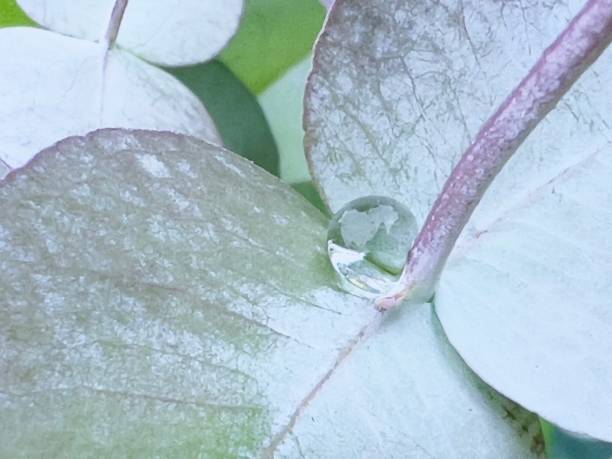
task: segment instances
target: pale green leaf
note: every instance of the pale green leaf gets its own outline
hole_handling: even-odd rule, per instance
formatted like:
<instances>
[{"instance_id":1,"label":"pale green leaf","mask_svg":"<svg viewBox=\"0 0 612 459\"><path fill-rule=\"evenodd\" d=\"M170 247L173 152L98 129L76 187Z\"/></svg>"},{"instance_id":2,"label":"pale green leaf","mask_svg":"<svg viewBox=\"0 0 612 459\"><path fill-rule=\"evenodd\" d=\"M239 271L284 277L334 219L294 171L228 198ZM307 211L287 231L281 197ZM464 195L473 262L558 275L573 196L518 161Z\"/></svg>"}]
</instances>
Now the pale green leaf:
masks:
<instances>
[{"instance_id":1,"label":"pale green leaf","mask_svg":"<svg viewBox=\"0 0 612 459\"><path fill-rule=\"evenodd\" d=\"M0 185L0 378L0 457L36 457L151 456L196 457L295 456L300 447L312 457L339 457L363 447L375 455L456 458L532 458L532 418L479 383L450 349L426 304L388 319L377 329L379 315L368 303L337 290L324 250L326 218L287 186L241 157L196 139L151 131L102 130L83 137L70 138L43 152L21 170L14 171Z\"/></svg>"},{"instance_id":2,"label":"pale green leaf","mask_svg":"<svg viewBox=\"0 0 612 459\"><path fill-rule=\"evenodd\" d=\"M116 49L108 51L101 45L43 30L25 27L0 29L0 53L2 60L0 67L0 122L4 128L0 131L0 159L13 168L21 166L40 150L69 135L82 134L97 128L113 127L162 129L189 134L215 142L221 142L215 127L202 103L184 86L172 76L124 51Z\"/></svg>"},{"instance_id":3,"label":"pale green leaf","mask_svg":"<svg viewBox=\"0 0 612 459\"><path fill-rule=\"evenodd\" d=\"M212 58L226 45L238 28L242 11L242 0L197 0L165 1L129 0L117 38L118 45L145 59L158 64L171 66L195 64ZM115 0L17 0L19 4L31 18L48 29L68 35L93 41L99 41L105 34Z\"/></svg>"},{"instance_id":4,"label":"pale green leaf","mask_svg":"<svg viewBox=\"0 0 612 459\"><path fill-rule=\"evenodd\" d=\"M565 429L612 442L612 361L612 310L610 306L612 295L612 167L611 146L583 158L551 181L533 189L511 208L499 213L498 218L475 233L467 233L458 244L443 274L436 295L436 309L450 340L470 366L486 381L526 407Z\"/></svg>"},{"instance_id":5,"label":"pale green leaf","mask_svg":"<svg viewBox=\"0 0 612 459\"><path fill-rule=\"evenodd\" d=\"M407 0L341 0L336 3L318 45L306 98L305 120L307 153L310 157L313 177L321 186L325 200L334 212L354 198L367 194L390 195L404 202L421 222L442 186L450 170L483 123L521 79L543 50L557 35L583 4L580 0L551 5L543 1L505 3L453 1L444 4L434 1L414 3ZM547 180L572 163L571 158L585 149L585 144L598 145L610 135L606 120L612 109L612 98L602 97L608 83L602 72L612 66L606 53L540 126L493 185L499 188L508 189L503 205L518 191L516 187ZM485 198L495 206L500 204L498 195Z\"/></svg>"},{"instance_id":6,"label":"pale green leaf","mask_svg":"<svg viewBox=\"0 0 612 459\"><path fill-rule=\"evenodd\" d=\"M612 361L612 312L610 308L612 268L610 229L612 225L612 171L609 157L612 62L609 50L595 63L530 136L492 184L455 247L436 296L436 307L442 324L459 353L483 379L514 400L568 430L612 441ZM336 210L347 201L366 194L389 195L405 203L422 222L456 161L486 120L582 6L584 2L468 2L339 0L335 5L318 45L306 98L306 140L313 173L331 210Z\"/></svg>"},{"instance_id":7,"label":"pale green leaf","mask_svg":"<svg viewBox=\"0 0 612 459\"><path fill-rule=\"evenodd\" d=\"M467 368L448 343L430 305L424 304L394 313L353 353L328 382L326 387L302 413L278 451L278 457L313 457L330 458L347 457L432 458L511 458L524 459L537 457L544 447L536 417L494 393ZM514 429L524 448L507 441L508 429Z\"/></svg>"}]
</instances>

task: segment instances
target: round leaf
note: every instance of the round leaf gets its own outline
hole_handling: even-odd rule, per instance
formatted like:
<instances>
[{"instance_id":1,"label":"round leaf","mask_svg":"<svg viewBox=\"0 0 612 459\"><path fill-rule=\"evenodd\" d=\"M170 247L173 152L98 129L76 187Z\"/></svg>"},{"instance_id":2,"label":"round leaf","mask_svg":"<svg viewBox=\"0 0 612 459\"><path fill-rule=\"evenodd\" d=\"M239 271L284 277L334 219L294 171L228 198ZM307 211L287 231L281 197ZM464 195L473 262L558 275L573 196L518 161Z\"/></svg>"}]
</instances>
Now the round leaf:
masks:
<instances>
[{"instance_id":1,"label":"round leaf","mask_svg":"<svg viewBox=\"0 0 612 459\"><path fill-rule=\"evenodd\" d=\"M612 353L612 307L612 239L609 234L612 223L612 163L608 147L585 157L554 179L533 190L511 209L500 214L497 220L464 237L456 247L443 274L436 295L436 309L449 338L469 365L491 385L552 422L568 430L612 442L612 364L609 357Z\"/></svg>"},{"instance_id":2,"label":"round leaf","mask_svg":"<svg viewBox=\"0 0 612 459\"><path fill-rule=\"evenodd\" d=\"M145 59L158 64L172 66L193 64L205 61L215 56L228 42L238 28L242 11L242 0L191 0L169 1L129 0L121 25L117 39L118 44ZM81 0L77 2L69 0L18 0L19 4L32 19L51 30L75 37L98 41L105 33L115 0Z\"/></svg>"},{"instance_id":3,"label":"round leaf","mask_svg":"<svg viewBox=\"0 0 612 459\"><path fill-rule=\"evenodd\" d=\"M394 314L338 368L324 390L302 411L283 444L278 447L278 457L315 457L330 458L347 457L430 458L508 458L525 459L538 457L544 448L537 417L495 393L467 368L448 343L430 305L424 303ZM519 438L519 444L507 440L513 430Z\"/></svg>"},{"instance_id":4,"label":"round leaf","mask_svg":"<svg viewBox=\"0 0 612 459\"><path fill-rule=\"evenodd\" d=\"M612 441L612 366L608 357L612 349L612 316L610 309L612 266L610 238L612 193L609 152L612 62L609 50L597 61L530 136L488 189L452 254L436 295L436 308L445 330L463 358L483 379L514 400L568 430ZM306 141L314 177L331 209L336 210L347 201L366 194L388 195L404 202L422 222L457 159L486 120L582 6L582 1L558 2L502 3L378 1L337 1L318 45L306 97Z\"/></svg>"},{"instance_id":5,"label":"round leaf","mask_svg":"<svg viewBox=\"0 0 612 459\"><path fill-rule=\"evenodd\" d=\"M368 303L337 290L324 248L326 218L286 185L240 157L196 139L161 132L104 130L82 137L70 138L43 152L21 170L14 171L0 185L0 369L0 456L95 456L114 455L236 457L276 452L281 457L300 443L315 457L328 457L368 441L370 451L404 458L407 446L421 455L420 446L444 458L530 458L532 416L528 416L478 383L445 342L426 305L400 317L390 317L381 330L375 329L380 316ZM402 330L411 323L409 339ZM330 424L339 435L329 435Z\"/></svg>"},{"instance_id":6,"label":"round leaf","mask_svg":"<svg viewBox=\"0 0 612 459\"><path fill-rule=\"evenodd\" d=\"M13 168L22 166L41 149L69 135L82 134L100 127L115 127L164 129L189 134L215 142L220 142L215 126L202 104L191 92L174 78L161 70L121 50L106 51L101 45L34 28L18 27L0 30L0 53L3 57L0 74L0 122L3 128L0 134L0 159Z\"/></svg>"}]
</instances>

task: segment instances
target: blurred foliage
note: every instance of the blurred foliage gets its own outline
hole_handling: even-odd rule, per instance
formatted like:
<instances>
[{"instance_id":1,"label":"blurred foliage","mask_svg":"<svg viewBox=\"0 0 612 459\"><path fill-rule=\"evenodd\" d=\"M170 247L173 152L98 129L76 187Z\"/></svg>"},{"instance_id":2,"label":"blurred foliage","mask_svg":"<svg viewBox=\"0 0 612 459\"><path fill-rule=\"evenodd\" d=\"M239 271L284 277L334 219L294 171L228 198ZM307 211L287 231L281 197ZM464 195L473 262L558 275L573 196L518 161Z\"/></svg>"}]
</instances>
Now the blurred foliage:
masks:
<instances>
[{"instance_id":1,"label":"blurred foliage","mask_svg":"<svg viewBox=\"0 0 612 459\"><path fill-rule=\"evenodd\" d=\"M15 0L0 0L0 27L14 26L33 25L34 23L23 11L18 5Z\"/></svg>"},{"instance_id":2,"label":"blurred foliage","mask_svg":"<svg viewBox=\"0 0 612 459\"><path fill-rule=\"evenodd\" d=\"M302 123L304 93L306 80L311 68L311 57L309 53L303 60L293 67L257 97L271 128L280 152L280 175L283 180L289 183L297 183L311 180L310 174L306 160L304 149L304 133Z\"/></svg>"},{"instance_id":3,"label":"blurred foliage","mask_svg":"<svg viewBox=\"0 0 612 459\"><path fill-rule=\"evenodd\" d=\"M325 215L329 217L330 215L315 186L311 181L295 183L290 185L303 196L312 204L316 207Z\"/></svg>"},{"instance_id":4,"label":"blurred foliage","mask_svg":"<svg viewBox=\"0 0 612 459\"><path fill-rule=\"evenodd\" d=\"M213 60L203 64L185 67L165 69L185 84L203 103L213 119L218 129L226 148L252 161L274 175L279 176L279 156L275 141L263 112L257 100L249 90L232 72L226 65L219 61Z\"/></svg>"},{"instance_id":5,"label":"blurred foliage","mask_svg":"<svg viewBox=\"0 0 612 459\"><path fill-rule=\"evenodd\" d=\"M541 419L542 430L545 440L547 457L550 459L608 459L612 458L612 444L594 440L584 436L576 435L558 428L545 420Z\"/></svg>"},{"instance_id":6,"label":"blurred foliage","mask_svg":"<svg viewBox=\"0 0 612 459\"><path fill-rule=\"evenodd\" d=\"M246 0L244 16L238 33L219 58L256 94L260 92L311 51L314 41L323 24L326 11L318 0Z\"/></svg>"}]
</instances>

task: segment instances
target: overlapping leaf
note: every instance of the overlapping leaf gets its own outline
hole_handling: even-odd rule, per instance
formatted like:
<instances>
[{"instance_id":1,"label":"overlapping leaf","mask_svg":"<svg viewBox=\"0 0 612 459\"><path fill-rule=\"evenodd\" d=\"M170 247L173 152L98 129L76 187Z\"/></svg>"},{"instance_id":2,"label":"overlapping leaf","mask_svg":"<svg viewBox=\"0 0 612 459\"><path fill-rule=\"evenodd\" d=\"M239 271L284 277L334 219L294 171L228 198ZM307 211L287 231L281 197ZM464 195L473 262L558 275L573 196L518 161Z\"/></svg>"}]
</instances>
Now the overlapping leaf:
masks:
<instances>
[{"instance_id":1,"label":"overlapping leaf","mask_svg":"<svg viewBox=\"0 0 612 459\"><path fill-rule=\"evenodd\" d=\"M611 134L608 120L612 105L608 83L612 75L609 51L601 57L534 132L494 182L462 236L441 279L435 306L452 343L479 375L503 393L564 428L612 441L612 366L608 357L612 349L612 282L609 229L612 225L612 174L608 144ZM486 119L580 8L583 2L454 2L362 1L336 1L318 47L306 101L307 141L313 172L332 211L349 200L366 194L384 194L405 202L421 223L452 167Z\"/></svg>"},{"instance_id":2,"label":"overlapping leaf","mask_svg":"<svg viewBox=\"0 0 612 459\"><path fill-rule=\"evenodd\" d=\"M191 0L169 1L129 0L120 28L117 41L120 46L145 59L161 65L188 65L203 62L213 57L223 48L238 29L242 10L242 0ZM104 36L115 0L81 0L77 2L69 0L18 0L19 4L30 17L48 29L75 37L96 41Z\"/></svg>"},{"instance_id":3,"label":"overlapping leaf","mask_svg":"<svg viewBox=\"0 0 612 459\"><path fill-rule=\"evenodd\" d=\"M132 127L170 130L189 134L216 142L221 142L215 127L202 104L192 93L172 76L124 51L115 49L108 51L102 45L34 28L17 27L0 30L0 52L3 57L0 66L0 118L3 128L0 134L0 159L13 168L22 166L41 149L69 135L82 134L100 127Z\"/></svg>"},{"instance_id":4,"label":"overlapping leaf","mask_svg":"<svg viewBox=\"0 0 612 459\"><path fill-rule=\"evenodd\" d=\"M527 196L489 225L481 227L478 233L465 236L459 244L442 277L436 296L437 312L450 339L471 367L489 383L551 421L573 431L612 442L612 363L609 357L612 353L612 239L609 234L612 223L612 162L609 147L588 156Z\"/></svg>"},{"instance_id":5,"label":"overlapping leaf","mask_svg":"<svg viewBox=\"0 0 612 459\"><path fill-rule=\"evenodd\" d=\"M202 64L172 69L167 70L186 85L204 104L214 121L222 138L225 147L242 156L253 161L258 165L274 175L279 175L279 155L275 140L262 109L255 97L224 63L215 60Z\"/></svg>"},{"instance_id":6,"label":"overlapping leaf","mask_svg":"<svg viewBox=\"0 0 612 459\"><path fill-rule=\"evenodd\" d=\"M23 169L12 172L0 185L0 378L0 456L94 456L107 455L236 457L269 454L294 456L301 450L319 458L360 451L403 458L408 450L416 457L483 457L524 458L532 456L532 418L478 384L445 341L426 305L390 318L379 331L374 329L379 316L366 302L336 290L323 245L326 221L320 213L287 187L246 160L202 141L167 133L105 129L84 137L70 138L41 153Z\"/></svg>"}]
</instances>

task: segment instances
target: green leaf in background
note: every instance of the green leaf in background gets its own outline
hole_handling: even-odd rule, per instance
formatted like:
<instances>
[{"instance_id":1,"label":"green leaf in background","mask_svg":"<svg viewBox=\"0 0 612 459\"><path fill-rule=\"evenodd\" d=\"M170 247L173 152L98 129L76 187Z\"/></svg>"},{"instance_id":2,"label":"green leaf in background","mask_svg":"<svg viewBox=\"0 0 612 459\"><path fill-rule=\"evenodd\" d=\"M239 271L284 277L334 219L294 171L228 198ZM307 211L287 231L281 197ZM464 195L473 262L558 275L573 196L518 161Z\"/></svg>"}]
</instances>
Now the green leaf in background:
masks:
<instances>
[{"instance_id":1,"label":"green leaf in background","mask_svg":"<svg viewBox=\"0 0 612 459\"><path fill-rule=\"evenodd\" d=\"M301 194L312 204L324 213L324 214L329 215L329 213L317 190L314 185L311 181L302 182L296 183L291 184L293 188Z\"/></svg>"},{"instance_id":2,"label":"green leaf in background","mask_svg":"<svg viewBox=\"0 0 612 459\"><path fill-rule=\"evenodd\" d=\"M251 0L246 2L246 7L242 23L237 34L223 53L220 58L254 93L258 93L311 51L315 39L324 21L325 9L318 0Z\"/></svg>"},{"instance_id":3,"label":"green leaf in background","mask_svg":"<svg viewBox=\"0 0 612 459\"><path fill-rule=\"evenodd\" d=\"M232 72L224 63L215 60L207 63L193 66L169 69L165 69L183 82L202 102L215 123L225 146L229 149L252 161L274 175L279 176L279 157L276 144L262 110L257 100L249 90Z\"/></svg>"},{"instance_id":4,"label":"green leaf in background","mask_svg":"<svg viewBox=\"0 0 612 459\"><path fill-rule=\"evenodd\" d=\"M548 459L610 459L612 456L612 444L594 440L588 437L575 435L558 428L544 420L541 420L542 428L542 432L544 436L546 445L546 451Z\"/></svg>"},{"instance_id":5,"label":"green leaf in background","mask_svg":"<svg viewBox=\"0 0 612 459\"><path fill-rule=\"evenodd\" d=\"M280 78L263 91L258 97L260 103L278 146L280 155L280 176L285 182L292 183L310 181L310 175L304 151L304 131L302 125L303 103L306 80L311 67L311 54L290 69Z\"/></svg>"},{"instance_id":6,"label":"green leaf in background","mask_svg":"<svg viewBox=\"0 0 612 459\"><path fill-rule=\"evenodd\" d=\"M15 0L0 0L0 27L33 25L34 23L23 11L18 5Z\"/></svg>"}]
</instances>

